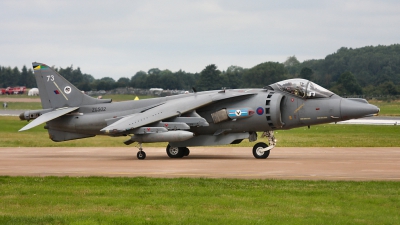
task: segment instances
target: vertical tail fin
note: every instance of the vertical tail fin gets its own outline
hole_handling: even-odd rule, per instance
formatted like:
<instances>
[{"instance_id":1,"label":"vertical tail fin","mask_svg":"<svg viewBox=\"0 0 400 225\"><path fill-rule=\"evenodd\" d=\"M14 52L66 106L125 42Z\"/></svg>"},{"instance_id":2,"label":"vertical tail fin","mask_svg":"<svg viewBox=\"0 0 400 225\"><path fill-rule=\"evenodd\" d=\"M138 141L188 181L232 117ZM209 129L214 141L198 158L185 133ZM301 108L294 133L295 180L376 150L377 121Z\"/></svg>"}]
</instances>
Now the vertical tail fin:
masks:
<instances>
[{"instance_id":1,"label":"vertical tail fin","mask_svg":"<svg viewBox=\"0 0 400 225\"><path fill-rule=\"evenodd\" d=\"M83 93L58 73L47 65L40 63L35 62L32 63L34 71L36 81L39 89L39 93L43 109L52 108L73 107L77 107L83 105L87 105L103 103L108 103L112 101L109 99L99 99L93 98Z\"/></svg>"}]
</instances>

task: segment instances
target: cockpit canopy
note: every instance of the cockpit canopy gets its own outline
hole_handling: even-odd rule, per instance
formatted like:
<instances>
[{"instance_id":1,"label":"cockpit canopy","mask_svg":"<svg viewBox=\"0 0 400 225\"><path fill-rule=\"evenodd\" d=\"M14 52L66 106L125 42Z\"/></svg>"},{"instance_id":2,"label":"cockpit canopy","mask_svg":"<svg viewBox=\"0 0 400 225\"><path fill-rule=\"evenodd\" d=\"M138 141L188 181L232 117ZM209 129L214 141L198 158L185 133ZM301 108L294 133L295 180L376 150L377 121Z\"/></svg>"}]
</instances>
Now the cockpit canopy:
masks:
<instances>
[{"instance_id":1,"label":"cockpit canopy","mask_svg":"<svg viewBox=\"0 0 400 225\"><path fill-rule=\"evenodd\" d=\"M287 80L281 81L271 85L272 89L278 89L285 92L298 96L302 98L328 98L333 95L334 95L334 93L310 81L303 79L291 79Z\"/></svg>"}]
</instances>

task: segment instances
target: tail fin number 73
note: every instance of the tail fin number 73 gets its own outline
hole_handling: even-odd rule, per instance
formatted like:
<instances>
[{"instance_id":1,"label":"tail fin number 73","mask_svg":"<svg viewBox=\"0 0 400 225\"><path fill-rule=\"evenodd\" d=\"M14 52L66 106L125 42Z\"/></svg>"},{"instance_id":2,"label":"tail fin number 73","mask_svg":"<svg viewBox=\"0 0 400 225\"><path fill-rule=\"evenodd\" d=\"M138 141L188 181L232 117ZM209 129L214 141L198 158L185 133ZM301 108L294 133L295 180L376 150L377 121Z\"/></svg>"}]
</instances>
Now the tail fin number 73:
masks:
<instances>
[{"instance_id":1,"label":"tail fin number 73","mask_svg":"<svg viewBox=\"0 0 400 225\"><path fill-rule=\"evenodd\" d=\"M54 75L47 75L47 82L52 81L56 80L54 79Z\"/></svg>"}]
</instances>

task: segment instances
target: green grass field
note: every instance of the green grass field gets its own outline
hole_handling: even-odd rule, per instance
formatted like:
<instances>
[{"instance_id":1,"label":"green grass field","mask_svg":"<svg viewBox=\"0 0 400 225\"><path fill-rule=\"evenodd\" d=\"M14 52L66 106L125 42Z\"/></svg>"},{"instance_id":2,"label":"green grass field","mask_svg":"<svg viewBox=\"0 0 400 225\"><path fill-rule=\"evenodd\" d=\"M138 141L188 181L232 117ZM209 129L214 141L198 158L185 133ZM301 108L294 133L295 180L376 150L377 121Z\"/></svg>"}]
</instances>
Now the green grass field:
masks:
<instances>
[{"instance_id":1,"label":"green grass field","mask_svg":"<svg viewBox=\"0 0 400 225\"><path fill-rule=\"evenodd\" d=\"M354 182L267 180L203 179L181 178L177 179L143 178L59 177L0 177L0 224L400 224L400 195L399 182Z\"/></svg>"},{"instance_id":2,"label":"green grass field","mask_svg":"<svg viewBox=\"0 0 400 225\"><path fill-rule=\"evenodd\" d=\"M28 91L26 91L26 94L8 95L1 95L0 93L0 101L3 98L17 98L15 99L22 98L38 99L40 99L39 96L29 96L27 95Z\"/></svg>"},{"instance_id":3,"label":"green grass field","mask_svg":"<svg viewBox=\"0 0 400 225\"><path fill-rule=\"evenodd\" d=\"M42 109L42 106L40 102L7 102L7 109L10 110L27 110ZM2 105L1 103L1 107L3 107Z\"/></svg>"}]
</instances>

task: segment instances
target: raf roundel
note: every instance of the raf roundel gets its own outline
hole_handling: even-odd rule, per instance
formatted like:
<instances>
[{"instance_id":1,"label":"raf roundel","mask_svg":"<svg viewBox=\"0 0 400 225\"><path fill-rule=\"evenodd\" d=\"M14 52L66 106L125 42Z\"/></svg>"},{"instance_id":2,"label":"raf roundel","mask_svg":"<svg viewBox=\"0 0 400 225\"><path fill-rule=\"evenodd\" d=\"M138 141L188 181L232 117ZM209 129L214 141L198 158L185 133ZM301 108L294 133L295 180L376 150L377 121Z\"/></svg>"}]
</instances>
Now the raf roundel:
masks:
<instances>
[{"instance_id":1,"label":"raf roundel","mask_svg":"<svg viewBox=\"0 0 400 225\"><path fill-rule=\"evenodd\" d=\"M256 111L258 115L263 115L264 113L264 109L262 107L258 107Z\"/></svg>"},{"instance_id":2,"label":"raf roundel","mask_svg":"<svg viewBox=\"0 0 400 225\"><path fill-rule=\"evenodd\" d=\"M71 87L70 86L66 86L64 89L64 93L69 94L71 93Z\"/></svg>"}]
</instances>

